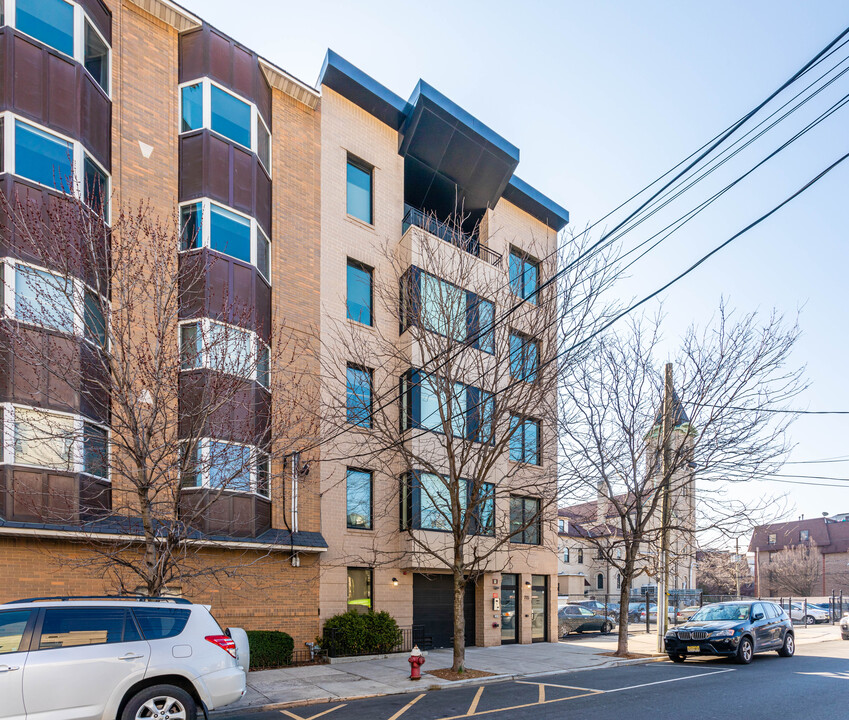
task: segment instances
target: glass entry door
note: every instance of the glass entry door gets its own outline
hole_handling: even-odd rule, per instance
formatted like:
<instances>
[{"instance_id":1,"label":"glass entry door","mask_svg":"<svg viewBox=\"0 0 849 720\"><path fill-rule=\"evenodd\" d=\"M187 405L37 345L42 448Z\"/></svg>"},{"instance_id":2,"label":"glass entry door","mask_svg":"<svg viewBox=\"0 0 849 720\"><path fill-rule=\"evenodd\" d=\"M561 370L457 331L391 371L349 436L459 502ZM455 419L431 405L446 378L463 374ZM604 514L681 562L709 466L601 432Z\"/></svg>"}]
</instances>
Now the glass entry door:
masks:
<instances>
[{"instance_id":1,"label":"glass entry door","mask_svg":"<svg viewBox=\"0 0 849 720\"><path fill-rule=\"evenodd\" d=\"M545 642L547 639L547 609L548 605L547 598L547 584L548 576L542 575L532 575L531 601L532 623L531 621L532 633L532 642Z\"/></svg>"},{"instance_id":2,"label":"glass entry door","mask_svg":"<svg viewBox=\"0 0 849 720\"><path fill-rule=\"evenodd\" d=\"M518 590L519 580L517 574L502 574L501 587L501 640L502 644L518 643L518 629L519 625L518 610Z\"/></svg>"}]
</instances>

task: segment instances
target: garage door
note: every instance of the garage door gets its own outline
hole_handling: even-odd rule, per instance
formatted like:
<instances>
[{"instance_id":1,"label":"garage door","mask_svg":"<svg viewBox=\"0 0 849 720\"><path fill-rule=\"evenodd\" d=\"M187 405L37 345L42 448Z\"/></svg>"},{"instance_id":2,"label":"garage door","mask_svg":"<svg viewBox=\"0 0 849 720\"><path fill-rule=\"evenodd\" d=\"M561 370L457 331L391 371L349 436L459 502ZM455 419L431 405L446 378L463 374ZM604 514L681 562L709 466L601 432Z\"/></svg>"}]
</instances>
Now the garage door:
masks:
<instances>
[{"instance_id":1,"label":"garage door","mask_svg":"<svg viewBox=\"0 0 849 720\"><path fill-rule=\"evenodd\" d=\"M432 637L434 648L451 647L453 640L453 578L449 575L433 575L413 574L413 626L421 626L421 635ZM475 632L475 586L468 583L465 594L465 646L474 646Z\"/></svg>"}]
</instances>

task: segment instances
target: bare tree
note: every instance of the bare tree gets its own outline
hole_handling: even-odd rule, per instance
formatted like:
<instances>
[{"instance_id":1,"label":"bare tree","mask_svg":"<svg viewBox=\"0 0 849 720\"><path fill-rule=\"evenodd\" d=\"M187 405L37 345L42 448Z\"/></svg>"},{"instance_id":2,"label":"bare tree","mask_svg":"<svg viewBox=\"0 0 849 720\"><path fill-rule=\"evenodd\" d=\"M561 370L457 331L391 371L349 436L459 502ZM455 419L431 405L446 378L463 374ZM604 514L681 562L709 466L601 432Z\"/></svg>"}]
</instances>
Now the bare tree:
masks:
<instances>
[{"instance_id":1,"label":"bare tree","mask_svg":"<svg viewBox=\"0 0 849 720\"><path fill-rule=\"evenodd\" d=\"M739 587L742 594L747 589L751 592L753 578L745 556L722 550L704 550L697 553L697 585L705 595L736 595Z\"/></svg>"},{"instance_id":2,"label":"bare tree","mask_svg":"<svg viewBox=\"0 0 849 720\"><path fill-rule=\"evenodd\" d=\"M104 223L103 200L73 192L44 204L39 197L18 196L4 206L3 234L13 258L3 268L8 314L1 333L7 372L17 400L34 409L15 408L15 462L78 475L80 489L69 494L56 486L27 496L25 482L15 485L16 504L31 503L31 513L43 520L76 524L80 544L89 551L79 565L121 590L156 595L193 582L247 573L262 562L263 552L212 556L203 550L211 511L239 492L280 499L284 457L315 436L315 412L305 410L315 398L303 371L308 349L280 321L272 324L253 301L219 295L210 280L219 256L198 246L200 216L178 220L157 218L147 206L113 208L111 225ZM234 517L238 534L255 535L253 508Z\"/></svg>"},{"instance_id":3,"label":"bare tree","mask_svg":"<svg viewBox=\"0 0 849 720\"><path fill-rule=\"evenodd\" d=\"M384 321L366 331L353 322L332 323L326 349L325 371L329 386L339 389L325 402L325 422L341 436L336 449L322 458L354 465L382 467L395 482L375 490L375 516L397 518L401 521L378 524L368 548L347 549L344 564L396 564L451 573L453 580L453 670L461 672L465 664L464 598L468 586L486 572L499 572L508 567L528 567L521 561L536 552L556 552L550 541L558 500L555 449L559 332L581 333L581 328L594 323L594 303L607 276L596 263L585 263L567 276L569 302L568 325L562 321L555 284L543 285L522 303L509 279L506 257L497 264L484 261L494 257L474 234L465 233L461 213L447 225L426 214L417 217L400 243L387 241L374 280L374 303ZM545 281L558 269L552 236L521 244L530 255L545 259L527 284ZM577 242L569 247L570 257L578 252ZM498 230L489 227L490 240Z\"/></svg>"},{"instance_id":4,"label":"bare tree","mask_svg":"<svg viewBox=\"0 0 849 720\"><path fill-rule=\"evenodd\" d=\"M722 308L714 325L701 333L692 327L684 337L673 366L676 376L672 393L664 385L664 374L657 362L660 319L635 319L623 330L598 338L585 364L571 366L563 378L560 420L561 483L575 496L599 498L605 510L582 520L592 531L585 541L595 545L621 577L618 655L628 654L627 609L632 581L641 571L660 578L663 538L666 534L668 564L691 562L696 532L712 531L715 536L738 534L771 505L771 498L752 505L733 498L728 490L736 484L777 470L787 450L785 432L791 418L769 410L780 409L801 387L799 370L788 369L790 353L798 333L797 327L786 328L781 318L771 315L761 327L755 313L735 319ZM664 397L668 398L668 422L664 422Z\"/></svg>"},{"instance_id":5,"label":"bare tree","mask_svg":"<svg viewBox=\"0 0 849 720\"><path fill-rule=\"evenodd\" d=\"M787 548L771 555L767 571L771 591L804 597L815 595L821 576L821 556L811 544L805 543Z\"/></svg>"}]
</instances>

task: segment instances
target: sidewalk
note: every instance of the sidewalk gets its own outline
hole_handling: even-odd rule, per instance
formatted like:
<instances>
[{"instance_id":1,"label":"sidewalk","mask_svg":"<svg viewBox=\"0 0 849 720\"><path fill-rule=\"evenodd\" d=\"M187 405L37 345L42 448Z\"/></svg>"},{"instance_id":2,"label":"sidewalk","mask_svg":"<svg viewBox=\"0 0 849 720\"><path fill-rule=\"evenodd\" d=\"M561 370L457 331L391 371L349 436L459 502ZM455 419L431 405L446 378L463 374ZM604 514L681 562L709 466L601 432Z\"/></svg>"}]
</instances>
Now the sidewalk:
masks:
<instances>
[{"instance_id":1,"label":"sidewalk","mask_svg":"<svg viewBox=\"0 0 849 720\"><path fill-rule=\"evenodd\" d=\"M506 680L529 675L574 671L644 662L650 662L652 658L624 660L605 655L616 650L617 638L615 634L575 636L564 642L527 645L510 645L482 648L472 647L465 650L468 668L495 673L492 677L449 682L427 674L428 670L451 667L452 649L435 650L427 652L421 681L409 681L409 666L406 653L376 659L348 660L329 664L250 672L246 697L221 710L221 714L288 704L314 703L411 692ZM841 638L839 626L823 625L796 628L797 646ZM629 650L634 653L655 654L656 635L643 632L633 632L629 637Z\"/></svg>"}]
</instances>

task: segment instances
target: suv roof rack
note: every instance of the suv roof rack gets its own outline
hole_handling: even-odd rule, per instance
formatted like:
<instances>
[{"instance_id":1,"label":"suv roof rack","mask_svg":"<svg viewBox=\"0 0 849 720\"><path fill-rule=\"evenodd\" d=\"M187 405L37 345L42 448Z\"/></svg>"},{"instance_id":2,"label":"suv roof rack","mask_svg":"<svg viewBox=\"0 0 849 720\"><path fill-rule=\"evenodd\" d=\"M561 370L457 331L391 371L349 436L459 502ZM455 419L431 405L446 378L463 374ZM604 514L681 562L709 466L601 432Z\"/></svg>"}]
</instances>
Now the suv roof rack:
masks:
<instances>
[{"instance_id":1,"label":"suv roof rack","mask_svg":"<svg viewBox=\"0 0 849 720\"><path fill-rule=\"evenodd\" d=\"M92 595L90 596L64 596L42 597L28 598L12 601L8 604L26 603L48 601L64 601L87 600L128 600L154 602L172 602L176 604L194 604L185 598L163 597L154 597L142 595L104 595L102 596Z\"/></svg>"}]
</instances>

